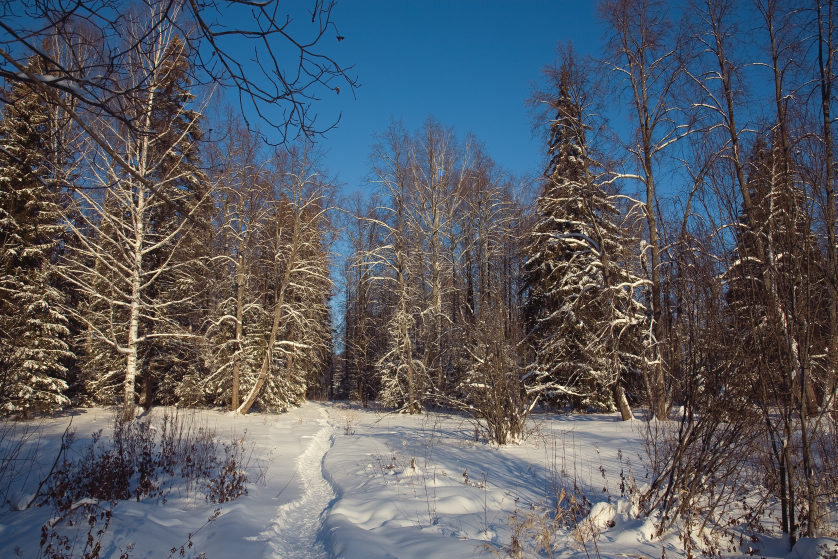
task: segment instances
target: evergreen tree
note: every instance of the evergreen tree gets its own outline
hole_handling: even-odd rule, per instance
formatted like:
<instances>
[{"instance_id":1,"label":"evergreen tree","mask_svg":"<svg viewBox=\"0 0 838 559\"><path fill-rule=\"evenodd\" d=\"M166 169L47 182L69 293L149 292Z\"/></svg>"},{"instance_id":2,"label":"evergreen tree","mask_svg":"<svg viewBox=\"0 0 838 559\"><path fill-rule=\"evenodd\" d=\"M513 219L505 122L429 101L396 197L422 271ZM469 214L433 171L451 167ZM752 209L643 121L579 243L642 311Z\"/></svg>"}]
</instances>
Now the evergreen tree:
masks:
<instances>
[{"instance_id":1,"label":"evergreen tree","mask_svg":"<svg viewBox=\"0 0 838 559\"><path fill-rule=\"evenodd\" d=\"M181 392L193 391L190 401L223 405L245 414L254 405L263 410L282 411L301 403L309 391L315 392L328 385L332 349L329 301L331 290L328 269L329 222L327 212L331 186L321 182L312 162L310 146L275 152L272 157L263 155L260 139L238 122L231 122L225 135L227 141L210 152L218 161L214 168L216 175L217 232L210 272L214 301L207 305L209 312L207 333L209 374L205 376L191 375L184 379Z\"/></svg>"},{"instance_id":2,"label":"evergreen tree","mask_svg":"<svg viewBox=\"0 0 838 559\"><path fill-rule=\"evenodd\" d=\"M68 320L61 311L62 295L56 287L52 260L62 236L57 188L51 177L47 143L51 133L50 113L42 96L26 85L16 84L7 97L11 101L5 106L0 127L0 408L4 413L27 414L32 411L51 411L69 403L65 395L66 360L72 356L68 347ZM32 71L43 72L41 61L35 60L29 65Z\"/></svg>"},{"instance_id":3,"label":"evergreen tree","mask_svg":"<svg viewBox=\"0 0 838 559\"><path fill-rule=\"evenodd\" d=\"M329 277L327 252L324 241L326 224L322 206L323 200L307 199L301 200L295 196L288 198L283 197L274 206L274 211L266 231L271 237L268 244L271 249L263 262L265 277L270 278L263 293L263 308L270 309L280 304L284 308L272 354L272 363L264 385L256 401L261 408L276 411L285 411L291 406L301 405L309 390L318 389L323 376L330 365L331 348L331 319L329 307L331 284ZM260 346L263 356L271 329L272 313L263 313L261 332L264 340Z\"/></svg>"},{"instance_id":4,"label":"evergreen tree","mask_svg":"<svg viewBox=\"0 0 838 559\"><path fill-rule=\"evenodd\" d=\"M188 378L186 384L201 390L202 395L196 395L197 400L236 409L240 406L241 377L247 377L259 367L259 349L263 344L263 335L254 327L265 321L261 318L265 311L259 303L259 270L256 264L261 255L260 240L268 223L270 188L266 174L259 160L261 156L259 139L247 129L245 124L230 115L223 141L210 145L211 169L217 208L215 232L212 244L213 256L207 278L213 298L207 305L210 325L206 333L211 352L209 376Z\"/></svg>"},{"instance_id":5,"label":"evergreen tree","mask_svg":"<svg viewBox=\"0 0 838 559\"><path fill-rule=\"evenodd\" d=\"M743 212L739 217L734 260L724 274L727 285L726 302L732 328L738 340L747 350L740 353L740 361L751 361L743 364L744 385L755 386L756 376L769 363L777 363L777 344L764 342L775 339L777 333L765 319L769 304L767 300L768 291L764 282L764 261L757 248L757 238L767 238L767 203L769 199L770 182L767 172L771 165L765 165L770 159L770 150L762 136L758 136L746 167L748 173L747 187L753 206L749 213ZM756 361L764 361L761 366Z\"/></svg>"},{"instance_id":6,"label":"evergreen tree","mask_svg":"<svg viewBox=\"0 0 838 559\"><path fill-rule=\"evenodd\" d=\"M619 216L614 201L596 181L593 175L594 163L588 153L581 107L575 95L570 66L566 63L562 68L558 96L554 103L556 115L550 126L549 165L545 174L544 188L537 201L537 221L531 233L524 270L526 299L524 311L528 339L535 354L528 389L541 395L551 404L571 403L576 408L613 409L622 377L636 373L641 367L639 329L642 319L642 307L634 298L634 290L643 284L621 260L628 241L615 222Z\"/></svg>"}]
</instances>

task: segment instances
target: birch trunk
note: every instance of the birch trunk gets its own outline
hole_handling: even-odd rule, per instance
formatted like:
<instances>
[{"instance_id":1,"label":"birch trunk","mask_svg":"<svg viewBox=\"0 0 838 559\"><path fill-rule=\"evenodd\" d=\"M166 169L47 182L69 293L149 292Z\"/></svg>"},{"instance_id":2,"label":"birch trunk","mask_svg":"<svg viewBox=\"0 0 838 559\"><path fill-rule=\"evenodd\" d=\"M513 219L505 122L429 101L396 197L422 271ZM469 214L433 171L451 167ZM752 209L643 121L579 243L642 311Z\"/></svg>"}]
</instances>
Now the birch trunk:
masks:
<instances>
[{"instance_id":1,"label":"birch trunk","mask_svg":"<svg viewBox=\"0 0 838 559\"><path fill-rule=\"evenodd\" d=\"M131 282L131 288L127 345L125 349L126 359L125 379L123 385L123 419L127 421L134 418L135 396L135 388L138 371L139 322L142 292L140 278L142 267L142 257L143 229L142 220L138 218L138 226L136 230ZM137 209L138 217L142 217L143 203L144 198L141 188L138 197L139 203Z\"/></svg>"}]
</instances>

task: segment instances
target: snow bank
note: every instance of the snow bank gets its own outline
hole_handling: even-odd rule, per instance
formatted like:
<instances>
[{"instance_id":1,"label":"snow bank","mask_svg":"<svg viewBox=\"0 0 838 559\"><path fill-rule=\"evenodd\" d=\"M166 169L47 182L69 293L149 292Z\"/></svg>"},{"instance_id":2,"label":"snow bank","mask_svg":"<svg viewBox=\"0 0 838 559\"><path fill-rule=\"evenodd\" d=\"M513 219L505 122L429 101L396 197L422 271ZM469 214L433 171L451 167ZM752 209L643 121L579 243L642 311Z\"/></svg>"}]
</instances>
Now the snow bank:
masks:
<instances>
[{"instance_id":1,"label":"snow bank","mask_svg":"<svg viewBox=\"0 0 838 559\"><path fill-rule=\"evenodd\" d=\"M795 545L791 552L787 557L789 559L822 559L838 557L838 539L828 538L801 538Z\"/></svg>"}]
</instances>

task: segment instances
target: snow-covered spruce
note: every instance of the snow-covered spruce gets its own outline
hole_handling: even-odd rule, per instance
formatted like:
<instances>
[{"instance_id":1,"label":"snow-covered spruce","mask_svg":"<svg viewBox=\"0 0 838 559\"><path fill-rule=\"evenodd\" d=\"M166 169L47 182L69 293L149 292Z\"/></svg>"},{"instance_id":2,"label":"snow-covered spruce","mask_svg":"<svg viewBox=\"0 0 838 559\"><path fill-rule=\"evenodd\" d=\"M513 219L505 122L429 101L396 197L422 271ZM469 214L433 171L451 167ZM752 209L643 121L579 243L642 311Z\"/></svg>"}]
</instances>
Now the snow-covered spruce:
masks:
<instances>
[{"instance_id":1,"label":"snow-covered spruce","mask_svg":"<svg viewBox=\"0 0 838 559\"><path fill-rule=\"evenodd\" d=\"M545 174L544 188L537 201L537 222L529 236L524 273L527 297L524 308L528 341L534 353L527 389L553 404L571 404L578 409L628 409L622 388L639 385L643 348L640 335L645 311L635 297L635 291L645 283L631 272L630 241L617 222L619 216L614 197L607 193L596 164L589 154L582 111L583 83L572 60L566 60L561 69L558 96L550 102L557 114L550 124L549 166Z\"/></svg>"},{"instance_id":2,"label":"snow-covered spruce","mask_svg":"<svg viewBox=\"0 0 838 559\"><path fill-rule=\"evenodd\" d=\"M67 342L69 337L68 318L61 308L66 296L58 289L54 263L61 239L59 194L63 170L60 165L63 155L55 146L61 127L57 113L33 88L17 83L9 92L0 123L0 414L27 415L32 413L53 411L67 405L66 362L73 357ZM34 72L44 71L47 61L35 56L27 67Z\"/></svg>"}]
</instances>

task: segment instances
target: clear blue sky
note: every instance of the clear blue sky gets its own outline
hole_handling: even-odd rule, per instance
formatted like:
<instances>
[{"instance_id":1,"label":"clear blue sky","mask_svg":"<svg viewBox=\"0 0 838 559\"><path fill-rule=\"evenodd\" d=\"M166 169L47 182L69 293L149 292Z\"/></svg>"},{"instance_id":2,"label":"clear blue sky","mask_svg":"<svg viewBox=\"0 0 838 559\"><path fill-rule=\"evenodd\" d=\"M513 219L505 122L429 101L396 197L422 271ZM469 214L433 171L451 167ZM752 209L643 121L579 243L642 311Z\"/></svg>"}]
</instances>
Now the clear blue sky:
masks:
<instances>
[{"instance_id":1,"label":"clear blue sky","mask_svg":"<svg viewBox=\"0 0 838 559\"><path fill-rule=\"evenodd\" d=\"M326 167L348 191L365 188L370 167L369 156L374 134L383 131L393 118L402 120L409 131L419 128L430 114L444 126L454 128L461 137L472 132L486 147L486 151L505 170L518 177L539 172L545 147L541 138L533 137L531 116L524 103L541 76L542 67L554 61L557 41L572 41L579 55L598 55L603 36L594 1L576 0L479 1L475 0L339 0L332 17L345 40L338 44L331 32L322 40L343 65L351 65L361 84L354 97L343 89L339 95L326 94L316 107L324 124L342 112L340 125L319 142L326 153Z\"/></svg>"}]
</instances>

